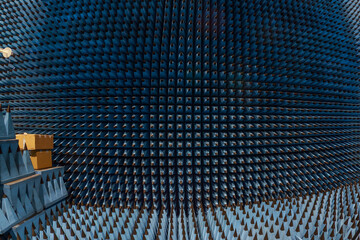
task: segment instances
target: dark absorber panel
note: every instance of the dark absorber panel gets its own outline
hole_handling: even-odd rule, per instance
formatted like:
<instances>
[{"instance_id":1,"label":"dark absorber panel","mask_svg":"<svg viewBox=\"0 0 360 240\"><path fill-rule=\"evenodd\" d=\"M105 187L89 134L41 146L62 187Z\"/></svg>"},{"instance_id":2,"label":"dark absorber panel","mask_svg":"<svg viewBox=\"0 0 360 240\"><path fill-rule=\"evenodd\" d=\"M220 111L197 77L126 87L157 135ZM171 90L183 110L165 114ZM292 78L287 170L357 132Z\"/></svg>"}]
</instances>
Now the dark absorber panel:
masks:
<instances>
[{"instance_id":1,"label":"dark absorber panel","mask_svg":"<svg viewBox=\"0 0 360 240\"><path fill-rule=\"evenodd\" d=\"M359 2L343 0L318 1L284 0L171 0L155 1L105 0L101 1L79 0L2 0L0 4L1 14L1 47L10 46L16 54L8 60L0 58L0 102L12 107L16 132L55 134L54 162L65 166L68 193L77 201L126 205L176 205L180 202L208 205L227 204L299 195L330 189L358 180L360 176L359 155L360 148L359 13Z\"/></svg>"}]
</instances>

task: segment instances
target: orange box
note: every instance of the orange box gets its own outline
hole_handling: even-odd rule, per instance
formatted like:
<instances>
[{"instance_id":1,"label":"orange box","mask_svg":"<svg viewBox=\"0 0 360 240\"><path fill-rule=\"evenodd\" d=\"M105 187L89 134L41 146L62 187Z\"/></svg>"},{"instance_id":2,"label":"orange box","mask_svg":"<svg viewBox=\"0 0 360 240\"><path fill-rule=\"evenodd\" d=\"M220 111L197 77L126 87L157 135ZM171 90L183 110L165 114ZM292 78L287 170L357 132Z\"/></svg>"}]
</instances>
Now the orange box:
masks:
<instances>
[{"instance_id":1,"label":"orange box","mask_svg":"<svg viewBox=\"0 0 360 240\"><path fill-rule=\"evenodd\" d=\"M35 170L36 170L53 167L52 166L52 160L51 151L49 150L32 150L34 151L29 151L30 155L30 158L32 162L32 164Z\"/></svg>"},{"instance_id":2,"label":"orange box","mask_svg":"<svg viewBox=\"0 0 360 240\"><path fill-rule=\"evenodd\" d=\"M26 134L17 134L15 138L19 140L19 146L22 151L24 147L24 139L28 150L48 150L53 149L53 135L48 135L32 134L28 134L24 133Z\"/></svg>"}]
</instances>

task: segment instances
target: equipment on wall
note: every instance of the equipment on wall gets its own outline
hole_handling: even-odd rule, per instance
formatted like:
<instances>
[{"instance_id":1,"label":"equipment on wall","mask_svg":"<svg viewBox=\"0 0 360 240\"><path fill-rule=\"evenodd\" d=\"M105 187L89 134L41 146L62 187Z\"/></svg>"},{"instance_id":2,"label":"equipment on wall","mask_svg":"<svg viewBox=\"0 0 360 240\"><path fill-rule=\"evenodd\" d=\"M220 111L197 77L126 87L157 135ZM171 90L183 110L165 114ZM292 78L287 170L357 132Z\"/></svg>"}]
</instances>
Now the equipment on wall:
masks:
<instances>
[{"instance_id":1,"label":"equipment on wall","mask_svg":"<svg viewBox=\"0 0 360 240\"><path fill-rule=\"evenodd\" d=\"M6 48L0 49L0 51L3 55L4 58L9 58L13 53L11 48L7 47Z\"/></svg>"}]
</instances>

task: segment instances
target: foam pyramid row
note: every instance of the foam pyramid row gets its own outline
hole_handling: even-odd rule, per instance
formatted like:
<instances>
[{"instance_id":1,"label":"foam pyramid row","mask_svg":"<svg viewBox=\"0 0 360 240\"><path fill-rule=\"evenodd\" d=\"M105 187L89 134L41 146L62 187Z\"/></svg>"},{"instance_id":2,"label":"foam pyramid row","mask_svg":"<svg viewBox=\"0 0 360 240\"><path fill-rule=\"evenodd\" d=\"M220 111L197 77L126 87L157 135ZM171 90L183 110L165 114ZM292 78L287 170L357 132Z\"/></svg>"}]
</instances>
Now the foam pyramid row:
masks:
<instances>
[{"instance_id":1,"label":"foam pyramid row","mask_svg":"<svg viewBox=\"0 0 360 240\"><path fill-rule=\"evenodd\" d=\"M10 60L0 59L0 101L14 108L14 122L18 132L55 134L54 160L56 165L65 166L65 180L71 196L77 202L106 204L159 206L183 203L186 209L192 204L197 207L219 204L224 205L314 193L358 181L360 176L359 154L360 148L359 113L359 28L360 6L357 1L341 0L320 1L316 0L247 0L152 0L144 1L112 0L92 1L88 0L44 1L2 0L0 4L2 19L0 35L1 44L11 47L15 54Z\"/></svg>"},{"instance_id":2,"label":"foam pyramid row","mask_svg":"<svg viewBox=\"0 0 360 240\"><path fill-rule=\"evenodd\" d=\"M261 239L294 239L298 240L317 239L355 239L359 237L360 225L360 211L359 207L360 195L360 184L357 183L329 191L300 197L269 201L249 205L229 206L210 206L206 208L201 207L197 210L192 207L185 209L182 204L178 212L175 208L167 209L163 207L159 209L153 208L148 209L135 207L131 208L124 208L116 206L85 205L79 204L58 205L40 217L34 219L33 224L28 223L13 230L12 236L22 239L28 238L37 239L181 239L201 239L205 240L212 239L246 239L250 240Z\"/></svg>"},{"instance_id":3,"label":"foam pyramid row","mask_svg":"<svg viewBox=\"0 0 360 240\"><path fill-rule=\"evenodd\" d=\"M4 112L0 105L0 192L2 197L0 201L0 234L1 234L9 230L13 225L42 210L43 206L40 200L38 189L40 183L40 179L38 175L34 175L35 172L31 163L28 151L25 149L22 153L19 148L18 142L15 138L15 133L12 121L10 107Z\"/></svg>"},{"instance_id":4,"label":"foam pyramid row","mask_svg":"<svg viewBox=\"0 0 360 240\"><path fill-rule=\"evenodd\" d=\"M40 199L39 191L40 181L40 176L36 174L13 182L8 183L3 185L3 189L4 193L2 200L2 210L5 214L1 216L1 220L4 225L2 225L0 233L3 233L7 228L12 226L28 218L33 215L37 212L41 212L44 208L43 204Z\"/></svg>"},{"instance_id":5,"label":"foam pyramid row","mask_svg":"<svg viewBox=\"0 0 360 240\"><path fill-rule=\"evenodd\" d=\"M45 170L37 171L37 174L36 174L2 185L3 195L1 202L0 215L0 234L7 232L12 227L27 219L35 214L43 213L43 209L48 209L67 197L67 191L63 179L63 167L58 167Z\"/></svg>"},{"instance_id":6,"label":"foam pyramid row","mask_svg":"<svg viewBox=\"0 0 360 240\"><path fill-rule=\"evenodd\" d=\"M63 179L63 167L52 168L46 170L34 171L26 145L23 151L20 151L18 142L15 138L15 134L11 118L10 108L8 108L4 114L0 107L0 172L0 192L2 197L0 201L0 234L3 234L10 230L10 228L32 216L43 211L43 209L51 206L65 198L67 194Z\"/></svg>"},{"instance_id":7,"label":"foam pyramid row","mask_svg":"<svg viewBox=\"0 0 360 240\"><path fill-rule=\"evenodd\" d=\"M41 175L40 188L40 193L42 197L43 201L44 207L48 207L51 206L67 197L67 191L63 178L64 172L64 168L62 167L53 167L55 168L51 168L42 170L37 170L36 172Z\"/></svg>"},{"instance_id":8,"label":"foam pyramid row","mask_svg":"<svg viewBox=\"0 0 360 240\"><path fill-rule=\"evenodd\" d=\"M34 174L34 169L31 163L28 151L26 149L22 153L19 148L18 142L15 138L15 133L14 129L11 114L9 106L6 111L3 111L0 104L0 183L3 184L24 177Z\"/></svg>"}]
</instances>

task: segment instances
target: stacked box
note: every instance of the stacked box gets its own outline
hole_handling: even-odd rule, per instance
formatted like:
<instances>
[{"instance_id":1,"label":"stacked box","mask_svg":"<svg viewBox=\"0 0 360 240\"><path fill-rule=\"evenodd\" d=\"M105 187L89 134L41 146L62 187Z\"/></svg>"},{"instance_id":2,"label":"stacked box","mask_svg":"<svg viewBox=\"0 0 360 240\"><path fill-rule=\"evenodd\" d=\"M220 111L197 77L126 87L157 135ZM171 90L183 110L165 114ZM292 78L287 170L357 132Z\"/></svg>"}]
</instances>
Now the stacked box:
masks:
<instances>
[{"instance_id":1,"label":"stacked box","mask_svg":"<svg viewBox=\"0 0 360 240\"><path fill-rule=\"evenodd\" d=\"M25 149L29 150L30 156L33 166L35 170L43 169L52 167L52 162L51 149L53 149L53 135L28 134L24 133L25 134L17 134L16 137L19 141L19 146L21 150Z\"/></svg>"}]
</instances>

